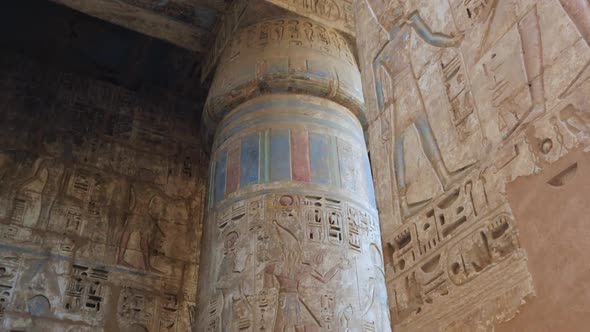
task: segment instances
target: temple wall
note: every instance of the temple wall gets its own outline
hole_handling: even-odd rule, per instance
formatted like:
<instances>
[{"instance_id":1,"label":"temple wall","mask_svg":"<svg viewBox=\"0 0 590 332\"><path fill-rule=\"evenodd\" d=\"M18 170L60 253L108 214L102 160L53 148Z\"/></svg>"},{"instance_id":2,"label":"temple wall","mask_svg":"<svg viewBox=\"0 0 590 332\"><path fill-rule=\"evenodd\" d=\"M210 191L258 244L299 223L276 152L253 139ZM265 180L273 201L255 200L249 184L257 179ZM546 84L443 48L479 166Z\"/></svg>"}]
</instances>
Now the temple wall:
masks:
<instances>
[{"instance_id":1,"label":"temple wall","mask_svg":"<svg viewBox=\"0 0 590 332\"><path fill-rule=\"evenodd\" d=\"M590 323L590 318L587 314L590 295L590 275L587 268L589 259L586 254L590 248L587 225L590 208L587 202L587 195L590 191L590 154L578 148L545 169L542 173L518 179L507 186L507 194L517 220L521 243L527 251L528 265L534 280L536 296L527 301L515 318L497 326L496 331L504 332L519 331L585 331Z\"/></svg>"},{"instance_id":2,"label":"temple wall","mask_svg":"<svg viewBox=\"0 0 590 332\"><path fill-rule=\"evenodd\" d=\"M148 95L129 91L111 84L53 70L41 65L3 55L0 59L0 216L0 331L189 331L194 318L202 212L205 197L206 159L202 153L198 131L198 112L178 99L161 94Z\"/></svg>"},{"instance_id":3,"label":"temple wall","mask_svg":"<svg viewBox=\"0 0 590 332\"><path fill-rule=\"evenodd\" d=\"M586 294L589 283L583 272L584 246L579 243L584 233L580 221L588 219L576 197L584 197L588 157L582 150L588 147L590 122L588 92L590 88L590 4L584 0L565 0L519 1L513 0L387 1L357 0L355 4L357 39L368 121L369 151L371 156L383 242L389 303L394 331L486 331L516 316L515 320L497 329L504 331L542 331L531 326L533 320L559 322L548 330L573 330L571 321L581 321L582 307L589 304ZM545 259L558 271L548 272ZM572 311L556 310L560 305L572 307ZM563 262L562 250L573 261ZM559 279L573 286L559 286ZM575 189L568 181L581 184ZM557 298L560 288L565 298Z\"/></svg>"}]
</instances>

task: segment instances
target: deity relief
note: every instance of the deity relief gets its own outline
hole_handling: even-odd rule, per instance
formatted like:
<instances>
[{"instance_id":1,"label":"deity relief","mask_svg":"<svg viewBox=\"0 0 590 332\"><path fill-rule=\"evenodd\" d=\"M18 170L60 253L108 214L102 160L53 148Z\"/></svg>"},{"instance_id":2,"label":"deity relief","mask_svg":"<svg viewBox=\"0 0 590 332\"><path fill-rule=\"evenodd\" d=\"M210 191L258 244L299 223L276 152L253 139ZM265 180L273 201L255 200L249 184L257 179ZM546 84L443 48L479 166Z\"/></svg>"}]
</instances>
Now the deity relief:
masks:
<instances>
[{"instance_id":1,"label":"deity relief","mask_svg":"<svg viewBox=\"0 0 590 332\"><path fill-rule=\"evenodd\" d=\"M377 98L377 102L382 119L381 130L386 140L392 132L394 137L393 156L396 183L398 190L402 215L406 217L414 214L429 201L409 202L407 196L409 185L406 175L406 160L405 134L410 128L417 131L421 147L444 190L448 189L452 183L463 176L465 170L472 165L465 165L461 168L453 171L449 170L443 159L441 150L437 142L430 122L427 115L421 91L410 66L410 33L413 31L428 44L441 48L455 47L459 45L461 38L434 32L428 27L417 12L413 12L405 19L398 18L392 25L393 18L389 18L381 23L384 28L391 26L389 41L374 60L373 66ZM390 122L389 117L393 117L392 128Z\"/></svg>"},{"instance_id":2,"label":"deity relief","mask_svg":"<svg viewBox=\"0 0 590 332\"><path fill-rule=\"evenodd\" d=\"M346 202L329 197L312 195L278 194L267 194L242 201L229 203L215 216L214 228L222 241L216 246L220 251L216 272L201 278L213 278L215 287L209 291L209 308L201 313L200 319L212 332L241 326L246 331L270 330L275 331L346 331L354 331L365 324L375 325L376 331L385 330L389 327L382 257L374 232L363 210ZM322 227L327 235L318 242L309 240L306 223L317 220L306 218L308 211L320 210ZM232 210L247 217L231 222ZM246 230L256 241L250 244L241 234ZM355 227L351 246L348 230L350 223ZM353 303L342 304L343 298Z\"/></svg>"},{"instance_id":3,"label":"deity relief","mask_svg":"<svg viewBox=\"0 0 590 332\"><path fill-rule=\"evenodd\" d=\"M49 177L47 161L37 158L33 155L25 151L12 151L0 152L0 223L8 224L13 223L19 225L32 226L36 225L43 211L43 192Z\"/></svg>"},{"instance_id":4,"label":"deity relief","mask_svg":"<svg viewBox=\"0 0 590 332\"><path fill-rule=\"evenodd\" d=\"M300 295L299 285L304 278L311 277L324 284L330 282L341 270L350 268L349 263L345 259L331 267L324 274L318 270L324 264L325 252L320 251L311 262L304 261L304 254L299 244L296 239L292 237L292 233L281 226L275 221L274 223L278 238L285 244L282 254L283 260L278 262L272 262L266 265L265 272L265 288L273 288L274 282L278 283L279 289L278 297L279 305L275 326L275 330L304 329L310 328L314 326L319 327L316 322L320 320L313 312L309 310L309 305L305 304L304 300Z\"/></svg>"},{"instance_id":5,"label":"deity relief","mask_svg":"<svg viewBox=\"0 0 590 332\"><path fill-rule=\"evenodd\" d=\"M150 239L158 232L162 232L159 225L159 220L162 216L164 205L164 196L149 186L141 183L135 183L130 186L129 199L130 204L129 209L126 215L125 224L121 240L117 262L128 267L136 268L132 263L128 262L125 256L129 249L128 248L131 236L136 233L139 237L139 244L143 261L143 268L157 273L161 272L152 266L151 258Z\"/></svg>"}]
</instances>

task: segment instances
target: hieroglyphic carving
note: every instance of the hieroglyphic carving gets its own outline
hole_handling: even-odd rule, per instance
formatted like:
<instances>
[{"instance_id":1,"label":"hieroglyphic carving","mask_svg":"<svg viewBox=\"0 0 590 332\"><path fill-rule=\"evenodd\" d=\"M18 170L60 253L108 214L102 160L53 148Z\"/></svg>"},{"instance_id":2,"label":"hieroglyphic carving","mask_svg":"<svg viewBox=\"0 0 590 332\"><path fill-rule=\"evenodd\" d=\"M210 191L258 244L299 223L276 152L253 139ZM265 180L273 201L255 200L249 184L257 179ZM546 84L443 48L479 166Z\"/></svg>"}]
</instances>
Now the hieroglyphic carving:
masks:
<instances>
[{"instance_id":1,"label":"hieroglyphic carving","mask_svg":"<svg viewBox=\"0 0 590 332\"><path fill-rule=\"evenodd\" d=\"M409 187L406 171L404 133L410 129L417 130L422 148L444 189L448 189L451 184L463 175L465 170L469 165L454 171L449 170L444 161L426 113L422 94L410 66L410 31L415 31L426 42L437 47L446 48L459 45L461 38L432 32L417 12L413 12L406 20L391 18L383 18L382 26L392 27L389 41L378 54L373 62L377 102L383 120L393 116L393 128L389 129L389 119L381 127L381 131L386 144L390 144L388 139L390 130L395 133L392 153L394 162L395 182L399 193L401 210L404 217L412 215L428 201L408 202L407 193ZM446 91L453 110L454 123L458 126L460 135L464 139L470 133L460 125L473 111L470 104L470 93L465 88L466 81L461 76L460 58L452 56L454 51L445 51L441 57L441 65L446 83Z\"/></svg>"},{"instance_id":2,"label":"hieroglyphic carving","mask_svg":"<svg viewBox=\"0 0 590 332\"><path fill-rule=\"evenodd\" d=\"M481 274L487 268L510 255L518 249L519 245L513 223L510 214L500 214L487 221L482 222L485 226L477 231L470 234L459 243L449 249L447 269L449 270L449 279L456 285L461 285L466 283Z\"/></svg>"},{"instance_id":3,"label":"hieroglyphic carving","mask_svg":"<svg viewBox=\"0 0 590 332\"><path fill-rule=\"evenodd\" d=\"M26 151L12 150L0 152L0 222L28 226L34 226L38 221L43 207L40 201L49 176L47 165L45 161Z\"/></svg>"},{"instance_id":4,"label":"hieroglyphic carving","mask_svg":"<svg viewBox=\"0 0 590 332\"><path fill-rule=\"evenodd\" d=\"M167 292L163 294L160 298L159 309L159 323L158 332L177 331L177 319L179 307L180 303L176 294Z\"/></svg>"},{"instance_id":5,"label":"hieroglyphic carving","mask_svg":"<svg viewBox=\"0 0 590 332\"><path fill-rule=\"evenodd\" d=\"M324 27L310 20L299 18L297 19L289 18L258 23L250 26L246 29L237 33L233 38L228 50L229 58L231 61L235 61L241 53L251 49L259 49L270 46L296 47L317 49L329 54L345 59L349 64L355 64L356 61L347 41L341 34L333 30L328 30Z\"/></svg>"},{"instance_id":6,"label":"hieroglyphic carving","mask_svg":"<svg viewBox=\"0 0 590 332\"><path fill-rule=\"evenodd\" d=\"M130 205L121 241L118 258L118 263L129 266L134 266L125 259L131 234L138 233L140 236L140 246L143 259L143 268L148 270L159 271L153 267L150 259L151 253L149 241L160 229L159 224L159 219L162 215L164 210L164 204L163 197L158 192L147 186L139 184L135 184L130 187Z\"/></svg>"},{"instance_id":7,"label":"hieroglyphic carving","mask_svg":"<svg viewBox=\"0 0 590 332\"><path fill-rule=\"evenodd\" d=\"M399 330L452 331L485 330L516 315L532 291L532 285L515 227L529 227L515 220L506 201L513 198L506 194L506 184L520 177L542 172L573 149L588 145L589 119L587 98L581 98L589 77L588 65L589 1L565 0L518 1L512 0L385 1L357 1L359 49L365 87L368 109L374 108L375 114L369 127L371 155L374 169L383 173L383 166L391 166L391 174L377 185L380 211L384 229L392 230L383 236L394 328ZM431 171L433 160L424 146L430 141L411 121L425 112L441 156L451 170L457 170L455 161L470 158L478 162L446 185L437 170ZM436 49L407 22L407 12L418 10L432 31L442 31L448 36L461 35L456 44ZM572 162L545 180L547 187L561 188L574 178L578 165ZM404 120L411 124L405 146L389 151L384 143L397 142L405 127L396 124ZM413 214L389 206L403 201L403 185L407 186ZM396 50L391 50L388 43L405 34L410 35L409 41L398 42ZM417 80L422 93L406 81ZM439 116L445 108L450 110L450 117ZM470 122L474 123L467 131L459 126ZM403 149L401 159L395 152ZM461 90L465 94L454 100ZM524 314L515 318L527 320ZM426 107L420 106L421 96Z\"/></svg>"},{"instance_id":8,"label":"hieroglyphic carving","mask_svg":"<svg viewBox=\"0 0 590 332\"><path fill-rule=\"evenodd\" d=\"M14 293L14 288L16 285L20 264L20 258L15 255L11 255L1 254L0 259L0 327L3 322L6 310L11 306Z\"/></svg>"},{"instance_id":9,"label":"hieroglyphic carving","mask_svg":"<svg viewBox=\"0 0 590 332\"><path fill-rule=\"evenodd\" d=\"M529 144L529 148L534 154L537 159L537 163L548 162L553 162L560 158L580 145L586 150L590 147L590 118L589 113L580 109L572 104L568 104L557 112L549 114L535 123L532 129L527 131L527 141Z\"/></svg>"},{"instance_id":10,"label":"hieroglyphic carving","mask_svg":"<svg viewBox=\"0 0 590 332\"><path fill-rule=\"evenodd\" d=\"M487 76L493 81L492 105L498 109L499 127L504 139L508 138L520 127L544 113L545 109L543 86L541 41L540 30L536 8L535 6L518 24L518 31L521 37L522 49L525 64L523 70L517 55L505 52L501 53L491 51L489 58L485 57L483 66ZM521 105L522 102L526 102L527 98L522 98L522 92L530 98L531 106ZM518 43L517 37L510 35L515 39L507 39L507 42ZM522 79L518 79L519 69L524 71ZM511 45L510 49L520 53L518 48Z\"/></svg>"},{"instance_id":11,"label":"hieroglyphic carving","mask_svg":"<svg viewBox=\"0 0 590 332\"><path fill-rule=\"evenodd\" d=\"M211 220L224 246L218 248L224 253L216 264L215 290L210 292L207 310L201 310L201 321L206 331L219 331L230 325L237 330L240 326L245 331L269 330L312 329L327 331L360 328L363 322L373 324L377 332L387 320L382 255L379 246L379 232L375 217L366 210L344 200L322 195L282 194L278 193L257 196L215 208L220 212ZM362 297L346 308L340 306L343 291ZM366 280L365 284L346 285L344 291L339 285L355 274L355 279ZM237 215L245 215L248 221L232 222L231 213L236 210L240 211ZM244 231L252 235L250 244L247 238L241 235ZM260 266L251 264L254 257ZM323 289L316 293L312 289ZM362 294L357 294L357 286Z\"/></svg>"},{"instance_id":12,"label":"hieroglyphic carving","mask_svg":"<svg viewBox=\"0 0 590 332\"><path fill-rule=\"evenodd\" d=\"M150 294L146 291L141 289L127 287L122 290L118 300L118 316L131 326L135 324L142 326L146 329L151 326L156 317L154 312L156 304L156 299L154 295Z\"/></svg>"},{"instance_id":13,"label":"hieroglyphic carving","mask_svg":"<svg viewBox=\"0 0 590 332\"><path fill-rule=\"evenodd\" d=\"M103 314L103 308L104 302L107 292L106 287L104 284L108 279L108 271L97 268L91 268L81 265L73 264L71 273L68 281L64 298L64 307L67 311L78 314L84 311L90 312L94 314Z\"/></svg>"},{"instance_id":14,"label":"hieroglyphic carving","mask_svg":"<svg viewBox=\"0 0 590 332\"><path fill-rule=\"evenodd\" d=\"M500 210L465 228L467 235L456 235L449 240L443 241L436 250L430 251L417 257L409 266L398 266L394 276L388 283L393 294L391 306L395 309L394 321L400 322L417 317L438 305L437 298L448 296L454 292L454 287L460 287L477 277L500 262L517 253L519 248L516 232L511 214ZM413 246L423 246L424 242L416 241Z\"/></svg>"},{"instance_id":15,"label":"hieroglyphic carving","mask_svg":"<svg viewBox=\"0 0 590 332\"><path fill-rule=\"evenodd\" d=\"M475 105L467 77L465 67L460 54L456 50L447 48L442 51L440 63L443 72L445 88L451 107L453 123L458 133L459 141L465 141L467 137L471 136L478 128L475 111Z\"/></svg>"},{"instance_id":16,"label":"hieroglyphic carving","mask_svg":"<svg viewBox=\"0 0 590 332\"><path fill-rule=\"evenodd\" d=\"M118 301L118 314L122 321L122 326L125 328L136 325L142 326L148 330L154 329L159 332L172 331L177 331L177 319L180 304L177 295L172 292L165 291L161 294L156 294L144 289L125 287L121 292Z\"/></svg>"},{"instance_id":17,"label":"hieroglyphic carving","mask_svg":"<svg viewBox=\"0 0 590 332\"><path fill-rule=\"evenodd\" d=\"M299 15L313 19L326 25L354 36L355 34L354 17L352 7L352 2L349 0L325 0L315 1L293 0L265 0L271 3L278 6L292 11Z\"/></svg>"},{"instance_id":18,"label":"hieroglyphic carving","mask_svg":"<svg viewBox=\"0 0 590 332\"><path fill-rule=\"evenodd\" d=\"M0 112L0 238L3 246L3 257L23 257L14 263L21 266L18 275L0 259L0 302L7 319L0 326L0 330L31 330L33 322L28 317L35 316L36 323L51 331L68 331L71 325L81 326L84 331L110 329L118 324L121 330L180 331L190 325L188 305L195 302L198 264L198 249L205 172L197 135L186 130L193 127L182 123L183 111L169 113L171 102L167 108L151 105L136 94L108 83L95 81L72 74L62 75L49 69L40 82L57 81L56 87L45 90L49 83L36 88L39 74L28 74L15 91L11 91L22 105L15 107L3 107ZM118 317L116 312L119 291L123 285L132 284L139 289L148 289L156 301L150 325ZM126 228L125 223L132 213L151 217L142 234ZM59 108L59 112L20 112L30 107L28 99L42 93L47 109ZM4 84L13 73L23 69L20 61L7 72L4 55L0 81ZM147 254L152 264L162 270L143 271L142 241L148 244ZM144 212L134 203L151 194L157 197ZM116 260L121 250L128 265ZM53 126L38 125L53 117ZM125 232L130 236L126 243L121 241ZM9 285L3 281L10 279L18 283ZM2 93L0 100L4 103L8 95ZM15 315L26 319L14 319Z\"/></svg>"}]
</instances>

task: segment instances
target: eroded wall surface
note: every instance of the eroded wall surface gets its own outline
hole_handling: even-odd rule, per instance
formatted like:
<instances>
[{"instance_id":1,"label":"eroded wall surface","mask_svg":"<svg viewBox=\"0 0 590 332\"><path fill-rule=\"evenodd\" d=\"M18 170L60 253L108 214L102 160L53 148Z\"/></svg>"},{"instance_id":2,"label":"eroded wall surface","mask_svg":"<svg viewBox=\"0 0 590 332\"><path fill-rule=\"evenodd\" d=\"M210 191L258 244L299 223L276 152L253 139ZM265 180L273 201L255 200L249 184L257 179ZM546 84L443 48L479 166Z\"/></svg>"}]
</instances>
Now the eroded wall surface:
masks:
<instances>
[{"instance_id":1,"label":"eroded wall surface","mask_svg":"<svg viewBox=\"0 0 590 332\"><path fill-rule=\"evenodd\" d=\"M394 329L398 331L458 331L491 330L496 323L512 318L520 307L534 292L526 254L518 234L519 225L506 194L506 185L519 177L539 173L577 147L588 145L590 118L587 94L590 89L590 4L585 0L550 0L534 1L499 0L389 1L357 0L355 4L357 40L369 121L369 144L381 223L390 308Z\"/></svg>"},{"instance_id":2,"label":"eroded wall surface","mask_svg":"<svg viewBox=\"0 0 590 332\"><path fill-rule=\"evenodd\" d=\"M544 169L542 173L520 178L507 186L507 194L517 220L519 233L522 245L527 251L528 265L534 280L536 296L528 301L514 319L497 326L496 331L502 332L517 331L585 331L590 323L590 318L588 314L590 298L590 274L587 267L589 259L586 253L590 249L588 224L590 209L587 198L590 191L590 154L578 148Z\"/></svg>"},{"instance_id":3,"label":"eroded wall surface","mask_svg":"<svg viewBox=\"0 0 590 332\"><path fill-rule=\"evenodd\" d=\"M202 152L193 108L186 109L174 97L141 95L107 83L49 69L44 66L3 55L0 59L0 217L0 331L189 331L195 312L198 259L207 162Z\"/></svg>"}]
</instances>

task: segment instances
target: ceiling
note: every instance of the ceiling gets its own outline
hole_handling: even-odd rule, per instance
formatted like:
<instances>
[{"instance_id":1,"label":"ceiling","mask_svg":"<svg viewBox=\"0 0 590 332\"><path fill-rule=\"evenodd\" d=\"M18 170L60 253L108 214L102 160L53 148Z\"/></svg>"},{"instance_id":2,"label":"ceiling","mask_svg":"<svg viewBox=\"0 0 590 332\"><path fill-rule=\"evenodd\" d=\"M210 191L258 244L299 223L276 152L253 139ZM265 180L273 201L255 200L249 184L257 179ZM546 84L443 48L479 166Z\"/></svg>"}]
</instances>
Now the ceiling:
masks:
<instances>
[{"instance_id":1,"label":"ceiling","mask_svg":"<svg viewBox=\"0 0 590 332\"><path fill-rule=\"evenodd\" d=\"M190 99L202 104L206 96L207 87L199 82L199 68L203 55L162 40L101 20L47 0L19 0L7 2L0 13L0 51L4 54L8 53L50 66L57 67L61 70L74 72L122 86L132 90L161 91ZM190 19L187 15L184 19L199 27L211 29L213 18L195 16ZM211 3L211 13L216 12L216 8L222 8L224 4L211 0L202 0L203 3ZM159 8L172 8L167 0L158 0L162 4ZM177 0L173 3L190 2L187 0ZM132 0L136 3L149 2L142 0ZM172 11L179 16L183 11ZM102 0L92 0L87 3Z\"/></svg>"},{"instance_id":2,"label":"ceiling","mask_svg":"<svg viewBox=\"0 0 590 332\"><path fill-rule=\"evenodd\" d=\"M199 53L204 52L211 41L217 22L226 10L230 1L224 0L50 0L55 2L115 24L121 25L138 32L164 40L181 47Z\"/></svg>"}]
</instances>

